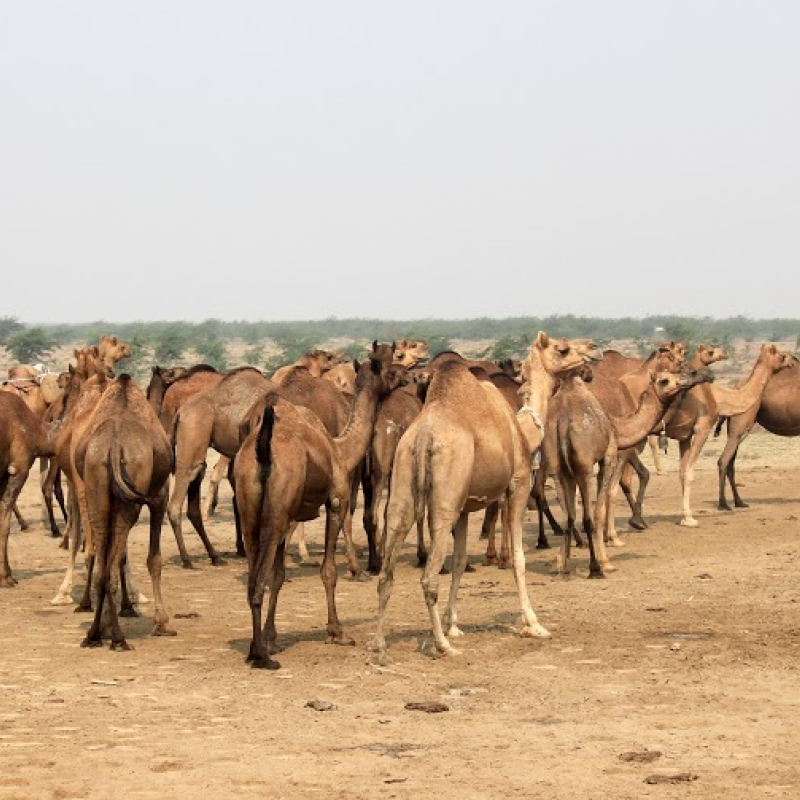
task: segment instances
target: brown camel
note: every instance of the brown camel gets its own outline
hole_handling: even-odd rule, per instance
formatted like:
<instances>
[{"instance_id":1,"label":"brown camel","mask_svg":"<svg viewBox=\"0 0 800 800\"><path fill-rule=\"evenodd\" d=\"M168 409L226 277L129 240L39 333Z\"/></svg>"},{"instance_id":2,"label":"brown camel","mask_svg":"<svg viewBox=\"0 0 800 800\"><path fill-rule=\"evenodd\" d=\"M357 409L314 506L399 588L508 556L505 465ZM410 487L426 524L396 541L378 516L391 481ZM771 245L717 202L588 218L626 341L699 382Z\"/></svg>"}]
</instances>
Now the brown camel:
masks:
<instances>
[{"instance_id":1,"label":"brown camel","mask_svg":"<svg viewBox=\"0 0 800 800\"><path fill-rule=\"evenodd\" d=\"M608 349L603 352L602 360L594 369L594 374L609 377L619 377L641 367L644 363L645 359L625 356L614 349ZM647 359L652 359L655 354L661 352L672 352L678 361L685 362L689 350L684 343L672 340L659 343L654 351Z\"/></svg>"},{"instance_id":2,"label":"brown camel","mask_svg":"<svg viewBox=\"0 0 800 800\"><path fill-rule=\"evenodd\" d=\"M153 635L173 635L161 595L161 576L160 531L166 508L168 479L172 468L172 454L169 441L156 415L143 393L128 375L122 375L110 385L97 404L91 420L78 441L75 451L75 469L84 484L86 504L93 540L97 598L94 620L81 644L84 648L102 646L101 624L104 606L107 602L112 650L130 650L119 623L116 605L112 591L116 576L120 574L126 554L128 534L139 516L143 504L150 509L150 544L147 562L152 581L155 605ZM135 616L123 580L121 614Z\"/></svg>"},{"instance_id":3,"label":"brown camel","mask_svg":"<svg viewBox=\"0 0 800 800\"><path fill-rule=\"evenodd\" d=\"M320 377L326 372L338 364L347 363L347 359L341 354L319 349L313 349L293 363L282 367L275 371L271 378L276 384L281 385L285 377L293 367L304 367L313 377Z\"/></svg>"},{"instance_id":4,"label":"brown camel","mask_svg":"<svg viewBox=\"0 0 800 800\"><path fill-rule=\"evenodd\" d=\"M429 356L428 349L428 343L424 340L414 340L402 339L394 342L394 363L410 369L420 363L428 360Z\"/></svg>"},{"instance_id":5,"label":"brown camel","mask_svg":"<svg viewBox=\"0 0 800 800\"><path fill-rule=\"evenodd\" d=\"M375 643L379 658L386 661L385 618L400 547L413 523L427 513L431 547L421 582L433 629L436 650L444 655L455 653L444 632L438 606L439 574L452 533L454 544L452 579L445 625L449 636L459 636L456 607L458 587L466 565L466 542L468 514L504 497L512 542L514 575L524 620L523 636L549 636L534 614L524 582L525 561L522 546L522 524L531 482L532 450L516 416L493 384L476 380L461 357L452 355L434 366L425 406L401 439L394 460L393 484L387 514L386 555L378 582L379 607ZM583 363L584 358L567 346L558 351L544 333L536 340L545 349L552 348L552 361L562 369Z\"/></svg>"},{"instance_id":6,"label":"brown camel","mask_svg":"<svg viewBox=\"0 0 800 800\"><path fill-rule=\"evenodd\" d=\"M665 434L670 438L679 440L680 450L680 476L683 497L681 525L695 528L698 524L691 511L691 487L694 477L694 466L710 433L720 416L734 416L744 414L757 406L766 388L776 373L789 368L795 363L791 354L779 351L775 345L764 344L749 376L736 388L726 388L713 384L696 387L686 394L666 422Z\"/></svg>"},{"instance_id":7,"label":"brown camel","mask_svg":"<svg viewBox=\"0 0 800 800\"><path fill-rule=\"evenodd\" d=\"M21 398L14 393L2 392L0 396L0 587L12 587L18 584L12 573L8 557L8 540L12 510L23 487L35 458L52 455L54 451L54 437L41 420L32 412Z\"/></svg>"},{"instance_id":8,"label":"brown camel","mask_svg":"<svg viewBox=\"0 0 800 800\"><path fill-rule=\"evenodd\" d=\"M109 375L113 375L113 371L117 362L131 356L131 348L128 344L120 340L114 335L105 335L101 337L98 349L98 354L99 358L109 371Z\"/></svg>"},{"instance_id":9,"label":"brown camel","mask_svg":"<svg viewBox=\"0 0 800 800\"><path fill-rule=\"evenodd\" d=\"M322 378L331 382L342 392L349 395L353 395L355 391L356 372L352 364L347 363L336 365L322 374Z\"/></svg>"},{"instance_id":10,"label":"brown camel","mask_svg":"<svg viewBox=\"0 0 800 800\"><path fill-rule=\"evenodd\" d=\"M185 401L218 385L226 375L205 364L199 364L187 369L181 368L165 369L154 366L147 392L147 397L158 416L168 436L172 435L176 415Z\"/></svg>"},{"instance_id":11,"label":"brown camel","mask_svg":"<svg viewBox=\"0 0 800 800\"><path fill-rule=\"evenodd\" d=\"M349 506L353 474L365 455L373 430L378 401L390 389L386 381L392 377L391 357L384 359L375 353L359 368L354 406L346 427L339 436L332 438L315 413L287 401L276 392L270 392L255 405L243 426L246 436L234 462L237 507L245 540L249 567L248 598L252 616L253 636L248 659L254 667L277 669L280 665L269 656L277 650L275 615L279 593L284 580L286 539L293 522L316 519L323 504L326 510L325 554L321 574L326 593L328 609L327 629L329 641L339 644L353 644L344 633L337 613L335 601L336 572L335 553L337 539ZM267 584L270 590L267 620L262 630L262 603Z\"/></svg>"},{"instance_id":12,"label":"brown camel","mask_svg":"<svg viewBox=\"0 0 800 800\"><path fill-rule=\"evenodd\" d=\"M735 482L735 461L739 447L756 422L769 432L784 437L800 435L800 363L794 357L791 366L773 376L766 385L759 401L744 413L727 417L727 442L718 460L719 480L719 509L724 510L732 510L725 496L726 478L730 483L735 507L740 508L748 507L747 503L742 500Z\"/></svg>"}]
</instances>

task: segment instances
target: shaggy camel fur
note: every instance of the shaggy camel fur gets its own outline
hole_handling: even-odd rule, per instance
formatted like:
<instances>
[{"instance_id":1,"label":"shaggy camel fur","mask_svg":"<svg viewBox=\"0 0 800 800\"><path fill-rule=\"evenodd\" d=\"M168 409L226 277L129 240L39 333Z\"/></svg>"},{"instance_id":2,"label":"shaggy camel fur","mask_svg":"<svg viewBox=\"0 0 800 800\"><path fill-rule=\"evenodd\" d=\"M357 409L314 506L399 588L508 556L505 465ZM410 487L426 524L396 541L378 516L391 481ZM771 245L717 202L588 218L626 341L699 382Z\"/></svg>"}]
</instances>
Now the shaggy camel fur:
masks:
<instances>
[{"instance_id":1,"label":"shaggy camel fur","mask_svg":"<svg viewBox=\"0 0 800 800\"><path fill-rule=\"evenodd\" d=\"M449 636L459 636L456 607L458 587L466 565L466 542L468 515L505 496L512 544L514 575L524 620L523 636L549 636L534 614L524 581L525 562L522 546L522 522L530 490L532 450L512 409L492 384L476 380L461 357L453 355L435 366L424 408L400 440L394 460L393 484L388 506L386 555L379 578L379 605L375 645L380 659L387 660L384 626L399 550L412 524L427 514L431 546L421 582L433 629L436 650L444 655L455 653L445 634L438 606L439 574L452 533L454 540L453 572L445 624ZM569 349L552 355L560 367L584 362L582 357ZM551 344L544 333L536 340L546 348Z\"/></svg>"},{"instance_id":2,"label":"shaggy camel fur","mask_svg":"<svg viewBox=\"0 0 800 800\"><path fill-rule=\"evenodd\" d=\"M12 510L23 487L35 458L52 455L54 451L54 436L28 407L20 397L12 393L0 393L0 587L12 587L18 584L12 573L8 557L8 540Z\"/></svg>"},{"instance_id":3,"label":"shaggy camel fur","mask_svg":"<svg viewBox=\"0 0 800 800\"><path fill-rule=\"evenodd\" d=\"M372 434L378 401L388 390L387 379L391 379L391 361L373 356L358 369L357 390L352 412L344 431L337 437L331 437L314 412L286 401L276 392L269 393L250 412L242 430L247 434L234 462L236 500L246 545L249 566L248 599L252 616L253 636L248 659L254 667L277 669L280 665L269 656L277 650L275 615L279 593L284 580L286 539L292 522L316 519L323 504L326 510L325 554L321 574L326 593L328 612L327 630L329 641L339 644L353 644L344 633L336 611L335 590L337 579L335 557L336 542L349 506L353 474L365 454ZM263 595L268 584L270 591L267 619L262 630Z\"/></svg>"},{"instance_id":4,"label":"shaggy camel fur","mask_svg":"<svg viewBox=\"0 0 800 800\"><path fill-rule=\"evenodd\" d=\"M795 357L791 366L773 376L765 387L760 400L744 413L727 417L727 442L718 460L719 482L719 509L724 510L732 510L725 496L726 479L730 482L735 508L747 508L747 503L742 500L735 482L735 461L739 447L756 422L771 433L781 436L800 436L800 364Z\"/></svg>"},{"instance_id":5,"label":"shaggy camel fur","mask_svg":"<svg viewBox=\"0 0 800 800\"><path fill-rule=\"evenodd\" d=\"M680 452L680 476L683 497L681 525L695 528L698 524L691 511L691 488L694 477L694 466L711 431L720 416L734 416L744 414L758 404L766 388L776 373L789 368L795 363L791 354L779 351L775 345L764 344L748 378L736 388L725 388L712 384L697 387L688 392L670 415L665 431L667 437L679 440Z\"/></svg>"},{"instance_id":6,"label":"shaggy camel fur","mask_svg":"<svg viewBox=\"0 0 800 800\"><path fill-rule=\"evenodd\" d=\"M169 627L161 592L160 530L166 508L168 478L172 467L172 455L169 441L156 415L143 393L128 375L122 375L110 385L97 404L90 422L79 439L75 452L75 468L85 487L86 506L93 539L97 601L94 619L82 643L82 647L96 647L102 644L101 624L104 606L107 602L112 650L130 650L119 623L112 587L125 559L129 531L138 519L142 505L148 505L150 512L150 544L147 562L152 581L155 605L153 635L175 635ZM136 616L122 582L122 615Z\"/></svg>"}]
</instances>

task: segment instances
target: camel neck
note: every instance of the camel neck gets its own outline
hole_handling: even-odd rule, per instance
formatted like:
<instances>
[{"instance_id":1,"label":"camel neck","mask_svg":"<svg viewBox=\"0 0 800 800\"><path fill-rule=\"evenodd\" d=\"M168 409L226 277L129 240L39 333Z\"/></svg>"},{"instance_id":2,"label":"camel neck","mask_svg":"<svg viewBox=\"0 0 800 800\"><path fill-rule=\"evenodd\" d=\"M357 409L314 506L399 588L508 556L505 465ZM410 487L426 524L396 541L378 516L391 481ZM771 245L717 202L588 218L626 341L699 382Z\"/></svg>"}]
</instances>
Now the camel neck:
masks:
<instances>
[{"instance_id":1,"label":"camel neck","mask_svg":"<svg viewBox=\"0 0 800 800\"><path fill-rule=\"evenodd\" d=\"M373 432L378 403L377 389L375 385L376 377L370 377L366 384L357 387L347 424L339 436L335 437L334 442L348 472L351 473L365 456Z\"/></svg>"},{"instance_id":2,"label":"camel neck","mask_svg":"<svg viewBox=\"0 0 800 800\"><path fill-rule=\"evenodd\" d=\"M657 396L651 387L642 394L637 410L628 416L620 417L612 417L612 422L617 434L617 443L618 449L623 450L637 445L646 439L646 438L658 424L665 414L668 404L664 404Z\"/></svg>"}]
</instances>

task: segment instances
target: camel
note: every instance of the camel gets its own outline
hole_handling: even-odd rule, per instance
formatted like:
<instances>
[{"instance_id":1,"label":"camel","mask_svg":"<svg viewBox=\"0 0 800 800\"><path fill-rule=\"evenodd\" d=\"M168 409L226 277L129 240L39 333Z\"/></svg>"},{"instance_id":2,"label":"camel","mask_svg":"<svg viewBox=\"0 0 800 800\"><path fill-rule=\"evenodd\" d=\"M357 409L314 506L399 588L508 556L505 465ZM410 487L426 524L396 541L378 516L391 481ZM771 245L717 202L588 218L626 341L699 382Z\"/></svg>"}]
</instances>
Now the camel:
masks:
<instances>
[{"instance_id":1,"label":"camel","mask_svg":"<svg viewBox=\"0 0 800 800\"><path fill-rule=\"evenodd\" d=\"M117 362L131 356L131 348L128 344L120 340L114 335L105 335L101 337L98 349L98 354L99 358L109 371L109 376L113 376L113 371Z\"/></svg>"},{"instance_id":2,"label":"camel","mask_svg":"<svg viewBox=\"0 0 800 800\"><path fill-rule=\"evenodd\" d=\"M759 401L741 414L728 416L725 421L727 425L727 442L718 460L719 480L719 496L718 507L722 510L732 510L725 496L726 479L730 482L735 508L745 508L749 505L741 498L735 480L735 461L739 447L756 422L766 430L779 436L800 436L800 365L794 357L791 366L773 376L764 389Z\"/></svg>"},{"instance_id":3,"label":"camel","mask_svg":"<svg viewBox=\"0 0 800 800\"><path fill-rule=\"evenodd\" d=\"M774 344L764 344L749 376L736 388L726 388L713 384L696 387L687 393L666 422L665 435L678 440L680 448L680 477L683 496L681 526L697 527L698 523L691 512L691 489L695 464L709 435L720 416L735 416L744 414L758 405L766 388L775 374L794 365L793 355L780 351Z\"/></svg>"},{"instance_id":4,"label":"camel","mask_svg":"<svg viewBox=\"0 0 800 800\"><path fill-rule=\"evenodd\" d=\"M322 378L331 382L344 394L353 395L355 392L356 373L354 367L349 363L336 365L322 374Z\"/></svg>"},{"instance_id":5,"label":"camel","mask_svg":"<svg viewBox=\"0 0 800 800\"><path fill-rule=\"evenodd\" d=\"M158 416L168 436L172 435L176 414L187 399L216 386L221 382L225 375L207 364L198 364L188 369L182 368L165 369L157 366L153 368L146 395L148 400Z\"/></svg>"},{"instance_id":6,"label":"camel","mask_svg":"<svg viewBox=\"0 0 800 800\"><path fill-rule=\"evenodd\" d=\"M413 523L427 514L431 545L421 582L432 625L436 652L447 656L457 653L445 636L459 636L456 607L458 587L466 565L466 542L468 514L504 497L512 545L514 575L524 622L522 636L549 636L548 632L540 625L531 605L524 580L525 562L522 546L522 523L531 483L532 448L516 416L493 384L477 381L459 355L451 355L435 365L425 405L401 439L395 456L392 489L388 503L386 554L380 575L378 589L379 607L374 645L382 662L388 659L384 630L399 549ZM567 345L562 347L541 332L535 344L553 365L562 370L583 363L584 358ZM454 543L452 579L444 629L438 606L439 575L452 532Z\"/></svg>"},{"instance_id":7,"label":"camel","mask_svg":"<svg viewBox=\"0 0 800 800\"><path fill-rule=\"evenodd\" d=\"M12 573L8 557L8 540L12 510L27 479L31 466L37 457L53 455L54 451L54 437L52 433L17 394L2 392L0 396L0 587L15 587L17 582Z\"/></svg>"},{"instance_id":8,"label":"camel","mask_svg":"<svg viewBox=\"0 0 800 800\"><path fill-rule=\"evenodd\" d=\"M601 361L594 369L595 374L613 378L617 378L641 367L645 360L652 359L655 354L661 352L672 352L678 361L685 362L689 350L684 343L672 340L660 342L653 353L646 359L625 356L617 351L612 349L605 350Z\"/></svg>"},{"instance_id":9,"label":"camel","mask_svg":"<svg viewBox=\"0 0 800 800\"><path fill-rule=\"evenodd\" d=\"M291 364L278 368L270 378L280 386L293 367L304 367L314 377L320 377L326 372L338 364L347 363L347 359L341 354L319 349L313 349Z\"/></svg>"},{"instance_id":10,"label":"camel","mask_svg":"<svg viewBox=\"0 0 800 800\"><path fill-rule=\"evenodd\" d=\"M336 574L335 551L337 539L349 507L353 474L365 455L372 433L379 399L389 391L393 373L400 375L380 350L373 350L368 361L359 366L355 399L346 427L339 436L332 437L317 415L306 408L287 401L277 392L270 392L251 409L243 426L244 441L234 461L236 501L248 558L248 599L252 616L253 636L248 658L253 667L275 669L281 665L270 657L277 649L275 617L279 593L285 577L285 550L288 533L293 522L316 519L323 504L326 510L325 555L320 574L326 591L328 611L327 631L329 642L352 645L352 640L345 635L337 613L335 601ZM263 595L268 584L270 591L267 621L261 629Z\"/></svg>"},{"instance_id":11,"label":"camel","mask_svg":"<svg viewBox=\"0 0 800 800\"><path fill-rule=\"evenodd\" d=\"M423 362L427 361L429 357L428 348L428 343L424 340L414 340L402 339L394 342L394 363L405 367L409 369Z\"/></svg>"},{"instance_id":12,"label":"camel","mask_svg":"<svg viewBox=\"0 0 800 800\"><path fill-rule=\"evenodd\" d=\"M126 554L128 533L139 517L142 505L148 505L150 512L150 544L147 562L152 582L155 606L153 635L176 635L170 627L161 592L161 576L160 531L166 508L168 481L172 466L172 454L169 441L156 415L145 396L128 374L124 374L109 385L96 405L90 421L77 442L74 462L76 471L85 486L85 499L93 540L97 595L94 620L81 644L84 648L102 646L101 624L105 603L108 609L112 650L130 650L120 625L112 591L114 580L121 571ZM136 616L123 581L121 614Z\"/></svg>"}]
</instances>

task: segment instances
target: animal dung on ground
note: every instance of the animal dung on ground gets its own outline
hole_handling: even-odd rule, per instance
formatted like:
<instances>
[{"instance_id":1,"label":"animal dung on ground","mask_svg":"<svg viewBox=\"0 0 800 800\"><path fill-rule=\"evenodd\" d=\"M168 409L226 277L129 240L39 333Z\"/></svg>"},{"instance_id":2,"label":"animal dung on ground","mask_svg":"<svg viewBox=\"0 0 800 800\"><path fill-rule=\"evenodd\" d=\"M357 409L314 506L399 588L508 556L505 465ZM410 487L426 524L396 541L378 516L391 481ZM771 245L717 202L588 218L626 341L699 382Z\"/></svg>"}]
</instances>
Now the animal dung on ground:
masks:
<instances>
[{"instance_id":1,"label":"animal dung on ground","mask_svg":"<svg viewBox=\"0 0 800 800\"><path fill-rule=\"evenodd\" d=\"M200 618L200 613L193 611L192 612L176 613L173 614L173 617L177 619L195 619Z\"/></svg>"},{"instance_id":2,"label":"animal dung on ground","mask_svg":"<svg viewBox=\"0 0 800 800\"><path fill-rule=\"evenodd\" d=\"M666 774L657 774L646 777L643 782L651 785L658 784L670 784L689 783L696 780L700 777L696 774L685 772L680 773Z\"/></svg>"},{"instance_id":3,"label":"animal dung on ground","mask_svg":"<svg viewBox=\"0 0 800 800\"><path fill-rule=\"evenodd\" d=\"M449 706L441 702L435 701L421 701L419 702L409 702L404 705L406 710L419 711L432 714L446 712L450 710Z\"/></svg>"},{"instance_id":4,"label":"animal dung on ground","mask_svg":"<svg viewBox=\"0 0 800 800\"><path fill-rule=\"evenodd\" d=\"M305 707L310 708L316 711L323 712L335 710L336 706L332 703L324 700L314 699L306 702Z\"/></svg>"},{"instance_id":5,"label":"animal dung on ground","mask_svg":"<svg viewBox=\"0 0 800 800\"><path fill-rule=\"evenodd\" d=\"M661 751L645 749L641 751L631 751L620 754L619 759L624 762L641 763L650 763L655 761L663 755Z\"/></svg>"}]
</instances>

